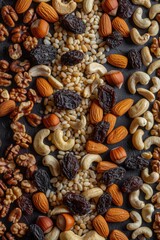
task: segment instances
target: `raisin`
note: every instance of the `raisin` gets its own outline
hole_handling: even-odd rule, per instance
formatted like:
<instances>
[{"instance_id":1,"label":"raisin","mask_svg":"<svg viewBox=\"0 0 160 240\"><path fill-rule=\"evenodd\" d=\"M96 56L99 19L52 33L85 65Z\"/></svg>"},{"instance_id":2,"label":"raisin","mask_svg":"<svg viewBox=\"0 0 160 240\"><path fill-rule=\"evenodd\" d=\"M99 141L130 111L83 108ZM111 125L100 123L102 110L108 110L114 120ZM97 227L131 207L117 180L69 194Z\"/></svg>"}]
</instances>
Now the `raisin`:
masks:
<instances>
[{"instance_id":1,"label":"raisin","mask_svg":"<svg viewBox=\"0 0 160 240\"><path fill-rule=\"evenodd\" d=\"M81 96L79 96L76 92L68 90L61 90L57 91L54 95L54 103L57 108L60 109L70 110L75 109L80 105L82 99Z\"/></svg>"},{"instance_id":2,"label":"raisin","mask_svg":"<svg viewBox=\"0 0 160 240\"><path fill-rule=\"evenodd\" d=\"M126 170L122 167L116 167L118 168L114 168L104 172L102 178L104 182L107 186L111 186L110 185L118 182L118 181L123 179L126 173Z\"/></svg>"},{"instance_id":3,"label":"raisin","mask_svg":"<svg viewBox=\"0 0 160 240\"><path fill-rule=\"evenodd\" d=\"M115 31L113 33L106 38L106 43L109 47L114 48L115 48L121 45L123 41L123 37L119 32Z\"/></svg>"},{"instance_id":4,"label":"raisin","mask_svg":"<svg viewBox=\"0 0 160 240\"><path fill-rule=\"evenodd\" d=\"M110 111L114 105L115 103L115 93L114 88L110 87L112 86L107 85L103 85L98 88L98 98L100 106L102 107L105 113L111 112Z\"/></svg>"},{"instance_id":5,"label":"raisin","mask_svg":"<svg viewBox=\"0 0 160 240\"><path fill-rule=\"evenodd\" d=\"M102 122L97 123L95 127L94 128L92 135L92 140L96 142L103 143L105 141L107 133L109 129L110 125L110 123L105 121L100 121Z\"/></svg>"},{"instance_id":6,"label":"raisin","mask_svg":"<svg viewBox=\"0 0 160 240\"><path fill-rule=\"evenodd\" d=\"M159 77L160 77L160 69L159 67L156 71L156 76Z\"/></svg>"},{"instance_id":7,"label":"raisin","mask_svg":"<svg viewBox=\"0 0 160 240\"><path fill-rule=\"evenodd\" d=\"M81 216L82 215L86 214L91 210L91 206L89 202L81 195L69 192L70 193L65 194L64 199L63 197L63 201L64 205L66 205L72 214L77 214Z\"/></svg>"},{"instance_id":8,"label":"raisin","mask_svg":"<svg viewBox=\"0 0 160 240\"><path fill-rule=\"evenodd\" d=\"M86 27L86 26L82 19L79 18L72 14L70 14L63 16L61 19L61 26L66 30L74 33L75 34L81 34L85 33Z\"/></svg>"},{"instance_id":9,"label":"raisin","mask_svg":"<svg viewBox=\"0 0 160 240\"><path fill-rule=\"evenodd\" d=\"M24 212L29 215L32 215L33 211L33 207L32 202L30 198L24 195L23 195L17 199L17 203L19 208Z\"/></svg>"},{"instance_id":10,"label":"raisin","mask_svg":"<svg viewBox=\"0 0 160 240\"><path fill-rule=\"evenodd\" d=\"M39 240L44 240L44 234L41 228L36 224L31 224L29 230L30 235L30 239Z\"/></svg>"},{"instance_id":11,"label":"raisin","mask_svg":"<svg viewBox=\"0 0 160 240\"><path fill-rule=\"evenodd\" d=\"M111 205L112 199L112 198L109 193L105 192L104 194L103 192L103 196L102 194L99 199L96 207L97 209L97 213L101 215L105 214L107 212Z\"/></svg>"},{"instance_id":12,"label":"raisin","mask_svg":"<svg viewBox=\"0 0 160 240\"><path fill-rule=\"evenodd\" d=\"M71 50L73 51L69 51L62 55L61 57L61 61L63 65L69 66L73 66L77 64L78 64L83 60L84 56L83 52L76 50Z\"/></svg>"},{"instance_id":13,"label":"raisin","mask_svg":"<svg viewBox=\"0 0 160 240\"><path fill-rule=\"evenodd\" d=\"M54 60L56 55L56 51L52 45L46 45L42 44L35 48L36 49L31 50L30 55L31 58L33 63L36 65L45 64L45 65L49 64Z\"/></svg>"},{"instance_id":14,"label":"raisin","mask_svg":"<svg viewBox=\"0 0 160 240\"><path fill-rule=\"evenodd\" d=\"M138 236L137 239L138 240L147 240L145 236L142 234Z\"/></svg>"},{"instance_id":15,"label":"raisin","mask_svg":"<svg viewBox=\"0 0 160 240\"><path fill-rule=\"evenodd\" d=\"M139 156L135 157L131 157L126 159L125 164L126 168L131 169L136 169L143 170L148 167L149 163L149 161Z\"/></svg>"},{"instance_id":16,"label":"raisin","mask_svg":"<svg viewBox=\"0 0 160 240\"><path fill-rule=\"evenodd\" d=\"M41 169L40 169L35 173L34 178L34 179L36 183L38 190L43 192L46 193L46 192L50 187L50 178L48 174L45 170Z\"/></svg>"},{"instance_id":17,"label":"raisin","mask_svg":"<svg viewBox=\"0 0 160 240\"><path fill-rule=\"evenodd\" d=\"M130 177L125 180L124 181L121 188L123 192L130 193L130 192L138 190L143 184L143 183L142 179L138 176L132 176Z\"/></svg>"},{"instance_id":18,"label":"raisin","mask_svg":"<svg viewBox=\"0 0 160 240\"><path fill-rule=\"evenodd\" d=\"M130 4L132 3L128 0L119 0L118 15L119 17L124 18L130 18L132 15L134 11L134 9L135 9L133 4Z\"/></svg>"},{"instance_id":19,"label":"raisin","mask_svg":"<svg viewBox=\"0 0 160 240\"><path fill-rule=\"evenodd\" d=\"M130 67L134 69L140 69L142 66L141 54L139 53L140 52L134 49L133 49L129 51L128 55L128 59Z\"/></svg>"},{"instance_id":20,"label":"raisin","mask_svg":"<svg viewBox=\"0 0 160 240\"><path fill-rule=\"evenodd\" d=\"M74 179L79 169L79 163L77 159L73 154L74 153L66 153L64 156L64 157L61 164L62 171L65 177L70 180Z\"/></svg>"}]
</instances>

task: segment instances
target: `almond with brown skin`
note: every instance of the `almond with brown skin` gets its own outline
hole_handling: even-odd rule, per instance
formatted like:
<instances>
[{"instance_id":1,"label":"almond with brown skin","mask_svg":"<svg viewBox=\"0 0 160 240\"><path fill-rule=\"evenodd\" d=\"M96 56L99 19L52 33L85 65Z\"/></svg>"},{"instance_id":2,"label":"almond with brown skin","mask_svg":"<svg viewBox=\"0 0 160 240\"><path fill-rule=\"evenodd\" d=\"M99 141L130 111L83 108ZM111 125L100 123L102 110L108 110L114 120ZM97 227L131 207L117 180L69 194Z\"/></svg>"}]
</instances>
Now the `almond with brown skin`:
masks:
<instances>
[{"instance_id":1,"label":"almond with brown skin","mask_svg":"<svg viewBox=\"0 0 160 240\"><path fill-rule=\"evenodd\" d=\"M129 37L129 35L130 31L128 26L124 19L121 18L117 16L117 17L114 18L112 22L112 25L114 29L120 33L122 33L120 34L124 37Z\"/></svg>"},{"instance_id":2,"label":"almond with brown skin","mask_svg":"<svg viewBox=\"0 0 160 240\"><path fill-rule=\"evenodd\" d=\"M123 100L114 105L114 106L111 111L112 111L113 114L117 116L121 116L123 115L130 109L134 102L134 100L130 98L127 98Z\"/></svg>"},{"instance_id":3,"label":"almond with brown skin","mask_svg":"<svg viewBox=\"0 0 160 240\"><path fill-rule=\"evenodd\" d=\"M21 14L27 11L29 8L32 2L32 0L17 0L16 2L15 9L18 14Z\"/></svg>"},{"instance_id":4,"label":"almond with brown skin","mask_svg":"<svg viewBox=\"0 0 160 240\"><path fill-rule=\"evenodd\" d=\"M123 195L118 186L119 185L113 184L107 188L107 192L111 195L112 198L112 202L117 206L121 207L123 204Z\"/></svg>"},{"instance_id":5,"label":"almond with brown skin","mask_svg":"<svg viewBox=\"0 0 160 240\"><path fill-rule=\"evenodd\" d=\"M101 121L102 121L103 117L103 109L99 106L98 101L97 102L96 100L92 102L90 109L90 115L89 113L90 118L90 122L93 124L95 124Z\"/></svg>"},{"instance_id":6,"label":"almond with brown skin","mask_svg":"<svg viewBox=\"0 0 160 240\"><path fill-rule=\"evenodd\" d=\"M127 236L122 232L118 230L116 230L116 229L112 231L110 235L110 238L108 239L113 240L129 240Z\"/></svg>"},{"instance_id":7,"label":"almond with brown skin","mask_svg":"<svg viewBox=\"0 0 160 240\"><path fill-rule=\"evenodd\" d=\"M37 14L41 17L48 22L53 23L57 21L58 21L59 17L57 13L54 8L50 5L44 2L42 2L37 6L36 10Z\"/></svg>"},{"instance_id":8,"label":"almond with brown skin","mask_svg":"<svg viewBox=\"0 0 160 240\"><path fill-rule=\"evenodd\" d=\"M96 171L99 173L103 173L103 172L113 168L119 167L117 165L108 161L102 161L98 163L97 166Z\"/></svg>"},{"instance_id":9,"label":"almond with brown skin","mask_svg":"<svg viewBox=\"0 0 160 240\"><path fill-rule=\"evenodd\" d=\"M127 218L128 220L130 216L128 211L121 208L110 208L107 212L105 216L105 220L108 222L123 222L127 220Z\"/></svg>"},{"instance_id":10,"label":"almond with brown skin","mask_svg":"<svg viewBox=\"0 0 160 240\"><path fill-rule=\"evenodd\" d=\"M88 153L99 154L106 152L108 149L108 147L100 143L97 143L93 141L89 140L88 142L87 140L86 146L86 150Z\"/></svg>"},{"instance_id":11,"label":"almond with brown skin","mask_svg":"<svg viewBox=\"0 0 160 240\"><path fill-rule=\"evenodd\" d=\"M104 13L101 17L99 24L99 32L100 36L105 37L106 37L112 33L112 26L110 18L108 14L106 13Z\"/></svg>"},{"instance_id":12,"label":"almond with brown skin","mask_svg":"<svg viewBox=\"0 0 160 240\"><path fill-rule=\"evenodd\" d=\"M128 133L128 132L127 128L123 126L120 126L116 128L108 135L107 140L107 144L113 144L117 143L121 141L125 138L127 137Z\"/></svg>"},{"instance_id":13,"label":"almond with brown skin","mask_svg":"<svg viewBox=\"0 0 160 240\"><path fill-rule=\"evenodd\" d=\"M42 78L37 78L36 82L36 86L40 95L43 97L48 97L53 94L53 90L52 86L48 83L46 79Z\"/></svg>"},{"instance_id":14,"label":"almond with brown skin","mask_svg":"<svg viewBox=\"0 0 160 240\"><path fill-rule=\"evenodd\" d=\"M110 125L108 130L107 135L113 130L116 123L117 117L114 115L110 113L108 113L104 116L103 120L107 122L109 122Z\"/></svg>"},{"instance_id":15,"label":"almond with brown skin","mask_svg":"<svg viewBox=\"0 0 160 240\"><path fill-rule=\"evenodd\" d=\"M109 229L108 225L103 216L99 215L95 217L92 222L94 228L99 235L103 237L107 238L109 234Z\"/></svg>"},{"instance_id":16,"label":"almond with brown skin","mask_svg":"<svg viewBox=\"0 0 160 240\"><path fill-rule=\"evenodd\" d=\"M39 211L43 213L47 213L49 210L49 204L48 199L47 199L45 194L42 192L39 192L35 193L32 197L32 201L34 205Z\"/></svg>"},{"instance_id":17,"label":"almond with brown skin","mask_svg":"<svg viewBox=\"0 0 160 240\"><path fill-rule=\"evenodd\" d=\"M1 117L5 116L9 114L15 109L16 105L15 101L11 100L8 100L0 104L0 117Z\"/></svg>"},{"instance_id":18,"label":"almond with brown skin","mask_svg":"<svg viewBox=\"0 0 160 240\"><path fill-rule=\"evenodd\" d=\"M107 62L112 65L119 68L126 68L128 64L128 58L122 55L118 54L110 54L107 58Z\"/></svg>"}]
</instances>

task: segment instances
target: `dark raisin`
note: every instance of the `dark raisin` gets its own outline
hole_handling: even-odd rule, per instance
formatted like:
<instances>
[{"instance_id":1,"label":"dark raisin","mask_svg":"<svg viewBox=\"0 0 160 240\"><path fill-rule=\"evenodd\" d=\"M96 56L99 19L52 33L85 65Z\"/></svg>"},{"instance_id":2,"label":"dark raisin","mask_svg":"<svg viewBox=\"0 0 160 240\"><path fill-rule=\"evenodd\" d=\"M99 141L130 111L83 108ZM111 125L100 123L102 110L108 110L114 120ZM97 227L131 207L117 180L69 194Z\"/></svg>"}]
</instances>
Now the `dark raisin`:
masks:
<instances>
[{"instance_id":1,"label":"dark raisin","mask_svg":"<svg viewBox=\"0 0 160 240\"><path fill-rule=\"evenodd\" d=\"M134 49L133 49L128 52L128 56L129 66L134 69L140 69L142 67L142 63L141 56L140 52Z\"/></svg>"},{"instance_id":2,"label":"dark raisin","mask_svg":"<svg viewBox=\"0 0 160 240\"><path fill-rule=\"evenodd\" d=\"M63 161L62 159L61 166L62 172L66 178L70 180L74 179L79 169L79 163L77 159L74 155L73 153L66 153L64 156Z\"/></svg>"},{"instance_id":3,"label":"dark raisin","mask_svg":"<svg viewBox=\"0 0 160 240\"><path fill-rule=\"evenodd\" d=\"M124 181L121 188L123 192L130 193L130 192L138 190L143 184L143 183L142 179L138 176L132 176L130 177L125 180Z\"/></svg>"},{"instance_id":4,"label":"dark raisin","mask_svg":"<svg viewBox=\"0 0 160 240\"><path fill-rule=\"evenodd\" d=\"M57 108L60 109L70 110L75 109L80 105L82 99L81 96L76 93L76 92L68 90L61 90L57 91L54 95L54 103Z\"/></svg>"},{"instance_id":5,"label":"dark raisin","mask_svg":"<svg viewBox=\"0 0 160 240\"><path fill-rule=\"evenodd\" d=\"M73 51L69 51L62 55L61 57L61 61L63 65L69 66L73 66L80 63L83 60L84 56L83 52L76 50L71 50Z\"/></svg>"},{"instance_id":6,"label":"dark raisin","mask_svg":"<svg viewBox=\"0 0 160 240\"><path fill-rule=\"evenodd\" d=\"M145 236L142 234L138 236L137 239L138 240L147 240Z\"/></svg>"},{"instance_id":7,"label":"dark raisin","mask_svg":"<svg viewBox=\"0 0 160 240\"><path fill-rule=\"evenodd\" d=\"M119 32L115 31L113 33L106 38L106 43L109 47L114 48L115 48L121 45L123 41L123 37Z\"/></svg>"},{"instance_id":8,"label":"dark raisin","mask_svg":"<svg viewBox=\"0 0 160 240\"><path fill-rule=\"evenodd\" d=\"M34 178L34 179L36 183L38 190L43 192L46 193L46 192L50 187L50 178L48 174L45 170L41 169L40 169L35 173Z\"/></svg>"},{"instance_id":9,"label":"dark raisin","mask_svg":"<svg viewBox=\"0 0 160 240\"><path fill-rule=\"evenodd\" d=\"M158 77L160 77L160 69L159 67L156 71L157 78Z\"/></svg>"},{"instance_id":10,"label":"dark raisin","mask_svg":"<svg viewBox=\"0 0 160 240\"><path fill-rule=\"evenodd\" d=\"M74 33L75 34L81 34L85 33L86 27L86 26L82 19L79 18L72 14L70 14L63 16L61 19L61 26L66 30Z\"/></svg>"},{"instance_id":11,"label":"dark raisin","mask_svg":"<svg viewBox=\"0 0 160 240\"><path fill-rule=\"evenodd\" d=\"M29 229L30 235L30 239L39 240L44 240L44 234L42 230L39 226L35 224L31 224Z\"/></svg>"},{"instance_id":12,"label":"dark raisin","mask_svg":"<svg viewBox=\"0 0 160 240\"><path fill-rule=\"evenodd\" d=\"M52 45L47 45L41 44L30 52L30 56L32 60L32 61L35 65L44 64L46 65L51 63L55 58L56 54L56 51Z\"/></svg>"},{"instance_id":13,"label":"dark raisin","mask_svg":"<svg viewBox=\"0 0 160 240\"><path fill-rule=\"evenodd\" d=\"M129 18L131 17L133 13L135 8L133 4L130 4L132 3L128 0L119 0L118 15L119 17L124 18Z\"/></svg>"},{"instance_id":14,"label":"dark raisin","mask_svg":"<svg viewBox=\"0 0 160 240\"><path fill-rule=\"evenodd\" d=\"M148 167L149 163L149 161L139 156L135 157L130 157L126 159L125 164L126 168L131 169L137 169L142 170Z\"/></svg>"},{"instance_id":15,"label":"dark raisin","mask_svg":"<svg viewBox=\"0 0 160 240\"><path fill-rule=\"evenodd\" d=\"M31 199L25 195L23 195L17 199L17 204L20 209L25 213L29 215L32 215L33 211L33 207Z\"/></svg>"},{"instance_id":16,"label":"dark raisin","mask_svg":"<svg viewBox=\"0 0 160 240\"><path fill-rule=\"evenodd\" d=\"M110 186L110 185L118 182L118 181L123 179L126 173L126 170L122 167L116 167L118 168L114 168L104 172L102 178L104 183L108 186Z\"/></svg>"},{"instance_id":17,"label":"dark raisin","mask_svg":"<svg viewBox=\"0 0 160 240\"><path fill-rule=\"evenodd\" d=\"M107 133L109 129L110 125L110 123L105 121L100 121L102 122L97 123L95 127L94 128L92 135L92 140L97 142L102 143L105 141Z\"/></svg>"},{"instance_id":18,"label":"dark raisin","mask_svg":"<svg viewBox=\"0 0 160 240\"><path fill-rule=\"evenodd\" d=\"M66 205L72 214L77 214L81 216L82 215L86 214L91 210L91 206L89 202L81 195L69 192L70 193L65 194L64 199L63 197L63 201L64 205Z\"/></svg>"},{"instance_id":19,"label":"dark raisin","mask_svg":"<svg viewBox=\"0 0 160 240\"><path fill-rule=\"evenodd\" d=\"M98 88L98 98L100 106L102 107L105 113L111 112L109 111L111 110L115 103L115 93L114 88L108 85L103 85Z\"/></svg>"},{"instance_id":20,"label":"dark raisin","mask_svg":"<svg viewBox=\"0 0 160 240\"><path fill-rule=\"evenodd\" d=\"M111 206L112 198L109 193L106 192L102 194L99 199L96 207L97 209L97 213L101 215L105 214L110 207Z\"/></svg>"}]
</instances>

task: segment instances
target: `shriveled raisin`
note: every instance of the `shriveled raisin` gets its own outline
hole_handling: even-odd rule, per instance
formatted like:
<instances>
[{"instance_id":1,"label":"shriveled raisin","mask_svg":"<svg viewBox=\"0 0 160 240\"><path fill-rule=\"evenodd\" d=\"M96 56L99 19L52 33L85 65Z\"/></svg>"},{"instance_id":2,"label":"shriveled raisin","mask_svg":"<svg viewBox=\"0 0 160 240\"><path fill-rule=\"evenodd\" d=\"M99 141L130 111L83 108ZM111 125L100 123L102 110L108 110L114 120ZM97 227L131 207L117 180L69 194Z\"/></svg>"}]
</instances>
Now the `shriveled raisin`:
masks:
<instances>
[{"instance_id":1,"label":"shriveled raisin","mask_svg":"<svg viewBox=\"0 0 160 240\"><path fill-rule=\"evenodd\" d=\"M73 66L80 63L83 60L84 56L83 52L82 52L78 50L71 50L73 51L69 51L62 55L61 57L61 61L63 65L69 66Z\"/></svg>"},{"instance_id":2,"label":"shriveled raisin","mask_svg":"<svg viewBox=\"0 0 160 240\"><path fill-rule=\"evenodd\" d=\"M118 15L119 16L122 18L129 18L131 17L133 13L135 8L133 4L130 4L132 3L128 0L119 0Z\"/></svg>"},{"instance_id":3,"label":"shriveled raisin","mask_svg":"<svg viewBox=\"0 0 160 240\"><path fill-rule=\"evenodd\" d=\"M109 47L114 48L115 48L121 45L123 41L123 37L119 32L115 31L113 33L106 38L106 43Z\"/></svg>"},{"instance_id":4,"label":"shriveled raisin","mask_svg":"<svg viewBox=\"0 0 160 240\"><path fill-rule=\"evenodd\" d=\"M138 157L130 157L126 159L125 164L126 168L131 169L137 169L142 170L148 167L149 163L149 161L145 159L140 156L136 156Z\"/></svg>"},{"instance_id":5,"label":"shriveled raisin","mask_svg":"<svg viewBox=\"0 0 160 240\"><path fill-rule=\"evenodd\" d=\"M143 183L142 179L138 176L132 176L130 177L125 180L124 181L121 188L123 192L130 193L130 192L138 190L143 184Z\"/></svg>"},{"instance_id":6,"label":"shriveled raisin","mask_svg":"<svg viewBox=\"0 0 160 240\"><path fill-rule=\"evenodd\" d=\"M115 103L115 93L114 88L110 87L112 86L107 85L103 85L98 88L98 98L100 106L102 107L105 113L111 112L110 111L114 105Z\"/></svg>"},{"instance_id":7,"label":"shriveled raisin","mask_svg":"<svg viewBox=\"0 0 160 240\"><path fill-rule=\"evenodd\" d=\"M100 121L102 122L97 123L95 127L94 128L92 135L92 140L97 142L102 143L105 141L107 133L109 129L110 125L110 123L105 121Z\"/></svg>"},{"instance_id":8,"label":"shriveled raisin","mask_svg":"<svg viewBox=\"0 0 160 240\"><path fill-rule=\"evenodd\" d=\"M86 26L82 19L79 18L72 14L67 14L69 15L64 15L61 19L61 25L65 30L73 32L75 34L81 34L85 33L86 27Z\"/></svg>"},{"instance_id":9,"label":"shriveled raisin","mask_svg":"<svg viewBox=\"0 0 160 240\"><path fill-rule=\"evenodd\" d=\"M134 49L133 49L129 51L128 56L129 66L134 69L140 69L142 66L142 61L140 52Z\"/></svg>"},{"instance_id":10,"label":"shriveled raisin","mask_svg":"<svg viewBox=\"0 0 160 240\"><path fill-rule=\"evenodd\" d=\"M126 173L126 170L122 167L116 167L118 168L114 168L104 172L102 178L104 183L108 186L109 186L114 183L117 183L118 181L123 179Z\"/></svg>"},{"instance_id":11,"label":"shriveled raisin","mask_svg":"<svg viewBox=\"0 0 160 240\"><path fill-rule=\"evenodd\" d=\"M63 160L62 161L61 166L62 172L66 178L70 180L74 179L79 169L79 163L77 159L74 155L73 153L66 153L64 156Z\"/></svg>"},{"instance_id":12,"label":"shriveled raisin","mask_svg":"<svg viewBox=\"0 0 160 240\"><path fill-rule=\"evenodd\" d=\"M41 169L40 169L35 173L34 178L34 179L36 183L38 190L43 192L46 193L46 192L50 187L50 178L48 174L45 170Z\"/></svg>"},{"instance_id":13,"label":"shriveled raisin","mask_svg":"<svg viewBox=\"0 0 160 240\"><path fill-rule=\"evenodd\" d=\"M29 215L32 215L33 211L33 207L31 199L26 195L23 195L17 199L17 203L20 209L25 213Z\"/></svg>"},{"instance_id":14,"label":"shriveled raisin","mask_svg":"<svg viewBox=\"0 0 160 240\"><path fill-rule=\"evenodd\" d=\"M96 207L97 209L97 213L101 215L105 214L110 207L111 206L112 198L109 193L106 192L102 194L99 199Z\"/></svg>"},{"instance_id":15,"label":"shriveled raisin","mask_svg":"<svg viewBox=\"0 0 160 240\"><path fill-rule=\"evenodd\" d=\"M38 240L44 240L44 234L41 228L36 224L31 224L29 229L30 237L31 239Z\"/></svg>"}]
</instances>

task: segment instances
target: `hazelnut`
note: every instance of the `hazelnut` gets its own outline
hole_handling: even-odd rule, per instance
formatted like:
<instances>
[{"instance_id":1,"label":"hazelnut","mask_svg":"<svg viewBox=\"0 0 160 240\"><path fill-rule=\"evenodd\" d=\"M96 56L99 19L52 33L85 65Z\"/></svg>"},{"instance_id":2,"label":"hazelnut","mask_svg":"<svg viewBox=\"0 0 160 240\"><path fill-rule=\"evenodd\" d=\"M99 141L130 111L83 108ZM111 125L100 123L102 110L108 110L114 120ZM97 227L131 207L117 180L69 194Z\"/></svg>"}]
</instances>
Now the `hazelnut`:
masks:
<instances>
[{"instance_id":1,"label":"hazelnut","mask_svg":"<svg viewBox=\"0 0 160 240\"><path fill-rule=\"evenodd\" d=\"M42 229L45 234L50 232L52 230L53 226L53 222L49 217L43 216L39 216L37 219L36 224Z\"/></svg>"},{"instance_id":2,"label":"hazelnut","mask_svg":"<svg viewBox=\"0 0 160 240\"><path fill-rule=\"evenodd\" d=\"M57 227L62 231L66 231L70 230L73 226L75 221L73 217L71 215L67 214L62 214L58 215L56 222Z\"/></svg>"},{"instance_id":3,"label":"hazelnut","mask_svg":"<svg viewBox=\"0 0 160 240\"><path fill-rule=\"evenodd\" d=\"M31 31L34 37L39 38L44 38L47 34L49 30L49 26L48 22L42 19L38 19L32 23L31 27Z\"/></svg>"},{"instance_id":4,"label":"hazelnut","mask_svg":"<svg viewBox=\"0 0 160 240\"><path fill-rule=\"evenodd\" d=\"M123 72L121 72L117 70L112 70L108 72L107 72L105 76L105 78L109 85L118 87L120 89L124 82L124 77L122 73Z\"/></svg>"},{"instance_id":5,"label":"hazelnut","mask_svg":"<svg viewBox=\"0 0 160 240\"><path fill-rule=\"evenodd\" d=\"M115 16L117 12L118 8L118 1L116 0L103 0L102 3L102 8L104 11L105 12L112 16Z\"/></svg>"},{"instance_id":6,"label":"hazelnut","mask_svg":"<svg viewBox=\"0 0 160 240\"><path fill-rule=\"evenodd\" d=\"M110 153L110 157L112 161L118 164L120 164L124 162L127 156L127 154L124 148L120 146L118 147L117 147L111 150Z\"/></svg>"},{"instance_id":7,"label":"hazelnut","mask_svg":"<svg viewBox=\"0 0 160 240\"><path fill-rule=\"evenodd\" d=\"M59 118L56 116L58 115L52 114L49 115L43 118L43 123L47 129L48 128L49 128L57 126L60 122Z\"/></svg>"}]
</instances>

